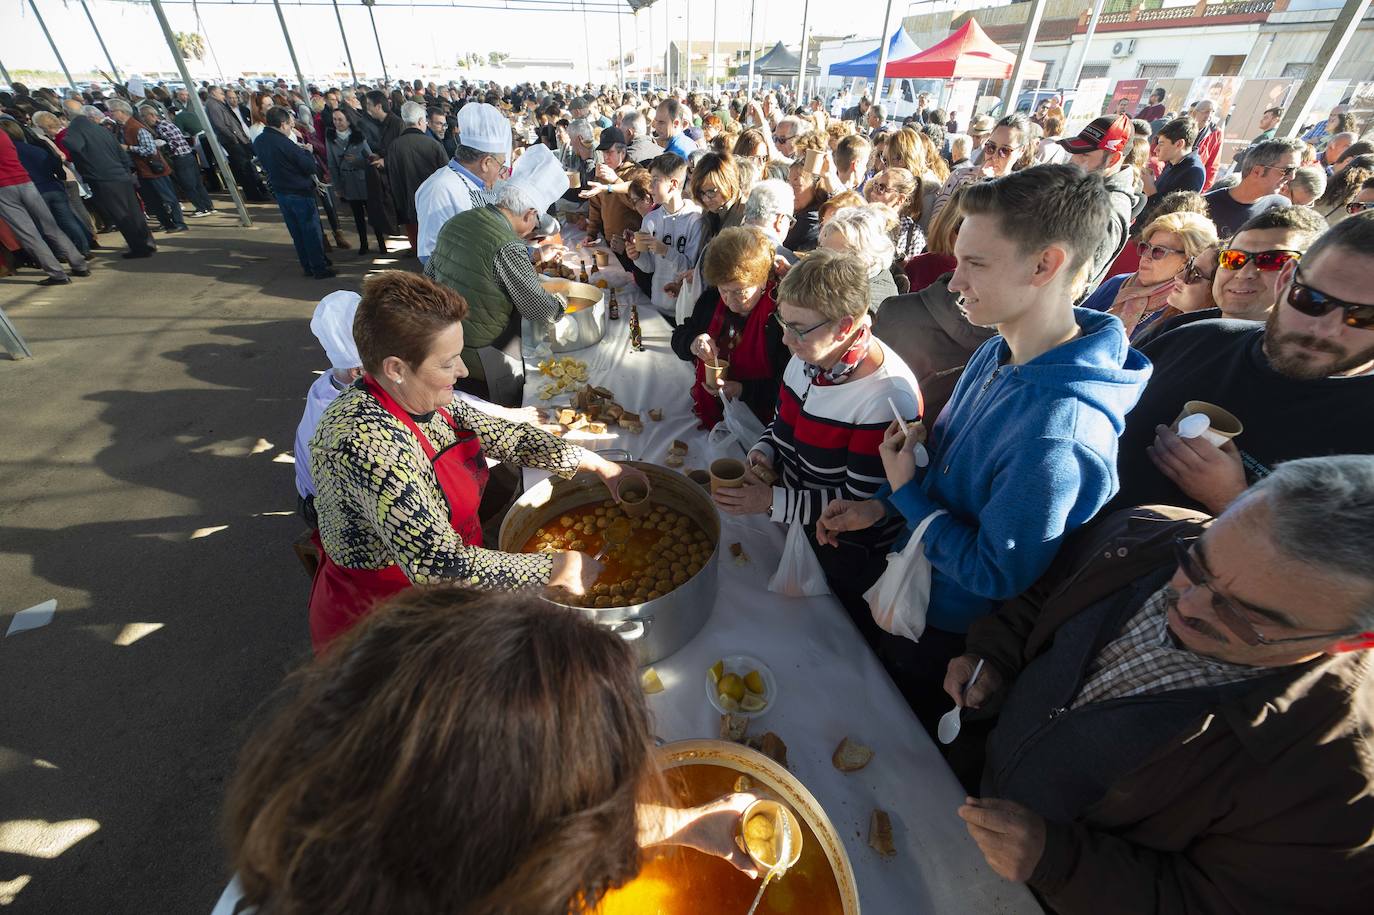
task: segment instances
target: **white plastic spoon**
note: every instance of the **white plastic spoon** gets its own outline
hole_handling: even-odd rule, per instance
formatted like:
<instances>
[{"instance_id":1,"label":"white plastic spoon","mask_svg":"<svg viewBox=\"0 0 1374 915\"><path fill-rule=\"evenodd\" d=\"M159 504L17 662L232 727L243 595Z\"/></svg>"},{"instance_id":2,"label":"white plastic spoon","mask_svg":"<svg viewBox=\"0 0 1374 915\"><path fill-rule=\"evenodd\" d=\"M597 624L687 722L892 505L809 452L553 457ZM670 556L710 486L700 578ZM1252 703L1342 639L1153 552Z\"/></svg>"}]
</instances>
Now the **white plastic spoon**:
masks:
<instances>
[{"instance_id":1,"label":"white plastic spoon","mask_svg":"<svg viewBox=\"0 0 1374 915\"><path fill-rule=\"evenodd\" d=\"M961 714L963 707L956 704L951 710L943 715L938 723L937 734L939 741L943 744L948 744L958 737L961 727ZM966 696L968 690L973 686L980 674L985 660L980 658L971 677L964 687L963 692Z\"/></svg>"},{"instance_id":2,"label":"white plastic spoon","mask_svg":"<svg viewBox=\"0 0 1374 915\"><path fill-rule=\"evenodd\" d=\"M929 465L929 454L923 443L917 443L913 450L913 455L916 466L922 468ZM910 426L906 423L891 397L887 399L898 425L906 436L910 436Z\"/></svg>"}]
</instances>

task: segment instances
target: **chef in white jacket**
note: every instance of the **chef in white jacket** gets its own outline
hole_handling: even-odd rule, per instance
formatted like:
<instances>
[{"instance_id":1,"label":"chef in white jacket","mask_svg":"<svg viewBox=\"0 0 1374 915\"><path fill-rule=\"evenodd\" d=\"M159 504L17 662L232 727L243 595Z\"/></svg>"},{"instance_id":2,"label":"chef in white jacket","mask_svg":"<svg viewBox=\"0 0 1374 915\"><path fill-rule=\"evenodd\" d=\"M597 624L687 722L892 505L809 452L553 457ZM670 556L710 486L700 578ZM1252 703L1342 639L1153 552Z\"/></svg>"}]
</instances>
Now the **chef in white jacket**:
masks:
<instances>
[{"instance_id":1,"label":"chef in white jacket","mask_svg":"<svg viewBox=\"0 0 1374 915\"><path fill-rule=\"evenodd\" d=\"M309 442L324 411L339 395L362 374L361 361L353 335L353 324L360 297L358 293L340 290L325 296L316 307L310 325L330 361L331 368L320 375L309 389L303 414L297 429L294 448L296 487L302 502L302 512L308 522L314 524L313 500L315 489L310 471Z\"/></svg>"},{"instance_id":2,"label":"chef in white jacket","mask_svg":"<svg viewBox=\"0 0 1374 915\"><path fill-rule=\"evenodd\" d=\"M439 232L447 220L458 213L494 202L490 190L506 169L512 149L511 124L498 108L484 103L468 103L460 109L457 116L459 143L455 157L425 180L416 191L415 206L418 217L417 254L422 264L426 263L434 248Z\"/></svg>"}]
</instances>

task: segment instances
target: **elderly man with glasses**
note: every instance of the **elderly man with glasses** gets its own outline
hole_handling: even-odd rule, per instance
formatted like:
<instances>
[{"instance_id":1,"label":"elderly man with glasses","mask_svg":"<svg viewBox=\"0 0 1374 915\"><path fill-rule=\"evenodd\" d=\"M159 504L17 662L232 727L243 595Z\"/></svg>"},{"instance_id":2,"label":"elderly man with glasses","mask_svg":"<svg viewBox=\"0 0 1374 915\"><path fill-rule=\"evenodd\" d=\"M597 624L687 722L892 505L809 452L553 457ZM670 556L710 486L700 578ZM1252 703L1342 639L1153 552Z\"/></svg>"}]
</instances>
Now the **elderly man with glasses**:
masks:
<instances>
[{"instance_id":1,"label":"elderly man with glasses","mask_svg":"<svg viewBox=\"0 0 1374 915\"><path fill-rule=\"evenodd\" d=\"M1225 247L1213 286L1218 303L1251 288L1275 289L1265 321L1203 320L1162 332L1142 347L1155 371L1135 409L1128 416L1120 442L1118 467L1121 489L1111 508L1165 503L1220 513L1250 484L1268 475L1282 461L1309 456L1346 453L1374 454L1374 428L1365 420L1374 404L1374 293L1368 281L1374 274L1374 216L1360 214L1317 236L1305 253L1257 244L1249 227ZM1203 400L1235 415L1244 431L1219 447L1204 437L1181 438L1174 427L1187 401ZM1276 209L1259 218L1273 220ZM1293 213L1311 212L1294 206Z\"/></svg>"},{"instance_id":2,"label":"elderly man with glasses","mask_svg":"<svg viewBox=\"0 0 1374 915\"><path fill-rule=\"evenodd\" d=\"M1374 880L1374 652L1374 456L1363 454L1291 460L1247 491L1214 521L1177 509L1147 506L1108 517L1063 555L1043 582L972 627L967 653L949 663L944 687L958 706L1001 711L987 740L980 795L958 810L992 868L1008 879L1025 882L1059 915L1112 912L1366 912ZM970 741L982 729L966 725L959 742Z\"/></svg>"},{"instance_id":3,"label":"elderly man with glasses","mask_svg":"<svg viewBox=\"0 0 1374 915\"><path fill-rule=\"evenodd\" d=\"M1219 236L1226 237L1235 233L1244 223L1268 209L1287 205L1291 202L1281 193L1301 165L1303 144L1295 139L1281 138L1259 143L1245 153L1240 167L1241 181L1232 187L1214 189L1204 195L1210 217L1216 225Z\"/></svg>"},{"instance_id":4,"label":"elderly man with glasses","mask_svg":"<svg viewBox=\"0 0 1374 915\"><path fill-rule=\"evenodd\" d=\"M809 132L808 125L799 117L792 114L781 119L773 131L773 140L777 150L789 163L797 158L796 141Z\"/></svg>"}]
</instances>

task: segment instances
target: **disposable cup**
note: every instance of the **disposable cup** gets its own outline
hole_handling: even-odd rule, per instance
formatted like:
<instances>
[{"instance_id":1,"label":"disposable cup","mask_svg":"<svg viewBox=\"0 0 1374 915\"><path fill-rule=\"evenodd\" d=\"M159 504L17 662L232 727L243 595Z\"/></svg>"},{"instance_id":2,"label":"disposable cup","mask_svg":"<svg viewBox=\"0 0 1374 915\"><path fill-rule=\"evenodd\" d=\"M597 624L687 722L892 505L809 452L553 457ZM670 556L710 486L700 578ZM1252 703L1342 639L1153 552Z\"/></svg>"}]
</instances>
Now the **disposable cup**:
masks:
<instances>
[{"instance_id":1,"label":"disposable cup","mask_svg":"<svg viewBox=\"0 0 1374 915\"><path fill-rule=\"evenodd\" d=\"M620 506L629 517L641 517L653 510L647 486L638 480L626 480L619 486Z\"/></svg>"},{"instance_id":2,"label":"disposable cup","mask_svg":"<svg viewBox=\"0 0 1374 915\"><path fill-rule=\"evenodd\" d=\"M711 475L707 470L697 469L687 471L686 476L694 482L705 488L709 488L711 484Z\"/></svg>"},{"instance_id":3,"label":"disposable cup","mask_svg":"<svg viewBox=\"0 0 1374 915\"><path fill-rule=\"evenodd\" d=\"M823 154L820 150L812 149L805 150L804 162L806 171L812 174L819 174L822 172L824 159Z\"/></svg>"},{"instance_id":4,"label":"disposable cup","mask_svg":"<svg viewBox=\"0 0 1374 915\"><path fill-rule=\"evenodd\" d=\"M709 386L714 388L722 381L727 380L728 376L729 360L719 360L716 362L706 362L704 365L704 379Z\"/></svg>"},{"instance_id":5,"label":"disposable cup","mask_svg":"<svg viewBox=\"0 0 1374 915\"><path fill-rule=\"evenodd\" d=\"M741 461L731 458L723 458L715 461L711 464L709 470L711 492L715 493L721 489L742 487L744 483L745 469L744 465Z\"/></svg>"},{"instance_id":6,"label":"disposable cup","mask_svg":"<svg viewBox=\"0 0 1374 915\"><path fill-rule=\"evenodd\" d=\"M580 173L574 170L566 171L570 188L580 188L582 184Z\"/></svg>"},{"instance_id":7,"label":"disposable cup","mask_svg":"<svg viewBox=\"0 0 1374 915\"><path fill-rule=\"evenodd\" d=\"M1188 415L1198 413L1205 415L1209 421L1209 427L1201 436L1219 448L1229 440L1239 435L1243 430L1243 425L1233 414L1218 406L1203 401L1193 400L1187 402L1172 424L1172 428L1177 431L1179 422Z\"/></svg>"},{"instance_id":8,"label":"disposable cup","mask_svg":"<svg viewBox=\"0 0 1374 915\"><path fill-rule=\"evenodd\" d=\"M595 261L598 267L606 267L609 263L609 252L602 250L596 250L594 254Z\"/></svg>"}]
</instances>

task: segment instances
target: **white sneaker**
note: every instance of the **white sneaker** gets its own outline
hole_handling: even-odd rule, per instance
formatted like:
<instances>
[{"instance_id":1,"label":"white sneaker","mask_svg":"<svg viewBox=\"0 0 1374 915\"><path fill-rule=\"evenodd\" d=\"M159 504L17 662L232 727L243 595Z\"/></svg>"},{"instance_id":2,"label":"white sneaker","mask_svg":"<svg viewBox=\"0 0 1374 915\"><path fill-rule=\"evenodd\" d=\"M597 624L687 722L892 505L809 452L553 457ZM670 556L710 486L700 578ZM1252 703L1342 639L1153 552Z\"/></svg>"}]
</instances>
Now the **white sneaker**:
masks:
<instances>
[{"instance_id":1,"label":"white sneaker","mask_svg":"<svg viewBox=\"0 0 1374 915\"><path fill-rule=\"evenodd\" d=\"M185 215L189 218L198 218L213 215L214 210L198 210Z\"/></svg>"}]
</instances>

